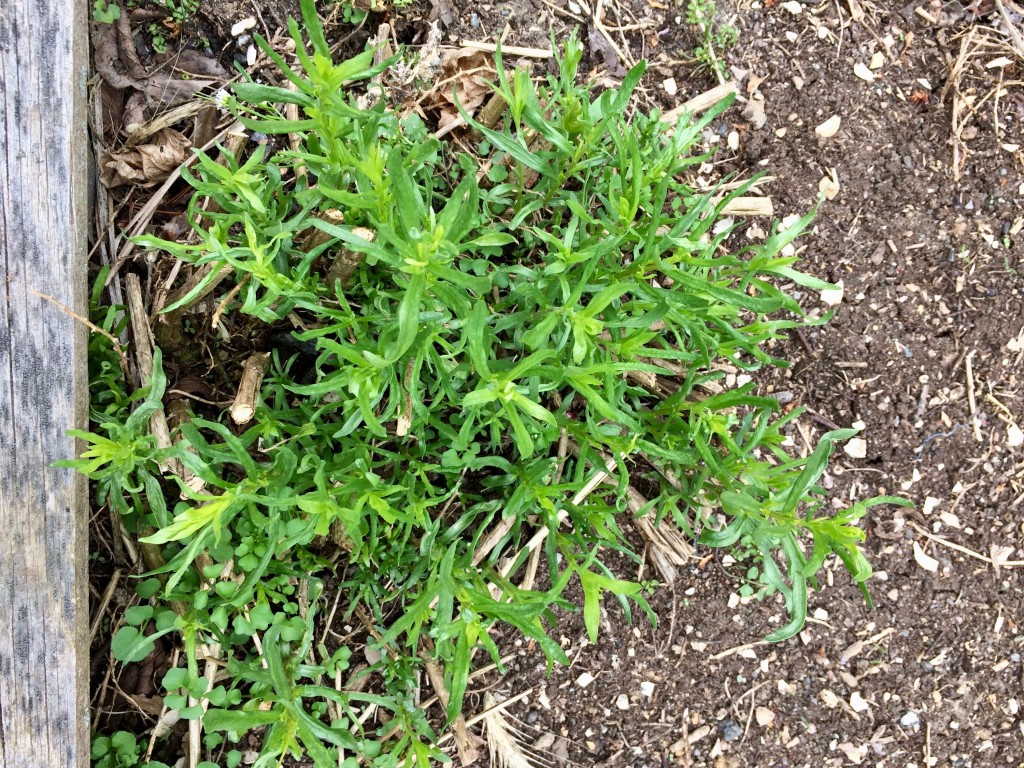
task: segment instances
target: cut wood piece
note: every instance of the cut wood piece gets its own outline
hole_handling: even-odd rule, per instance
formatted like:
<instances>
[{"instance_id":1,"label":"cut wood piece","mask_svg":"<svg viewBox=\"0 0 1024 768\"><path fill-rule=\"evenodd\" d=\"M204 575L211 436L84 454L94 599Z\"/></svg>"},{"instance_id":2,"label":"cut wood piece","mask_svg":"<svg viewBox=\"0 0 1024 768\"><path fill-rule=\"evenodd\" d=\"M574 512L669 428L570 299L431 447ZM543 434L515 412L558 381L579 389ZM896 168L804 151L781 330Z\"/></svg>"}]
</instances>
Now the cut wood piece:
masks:
<instances>
[{"instance_id":1,"label":"cut wood piece","mask_svg":"<svg viewBox=\"0 0 1024 768\"><path fill-rule=\"evenodd\" d=\"M85 100L89 22L84 1L58 0L42 3L5 0L0 3L0 91L3 95L5 124L0 136L0 312L0 564L0 768L84 768L89 765L89 610L87 586L88 485L84 477L54 462L75 457L85 446L66 431L88 428L87 327L42 298L43 293L79 316L87 315L88 136Z\"/></svg>"},{"instance_id":2,"label":"cut wood piece","mask_svg":"<svg viewBox=\"0 0 1024 768\"><path fill-rule=\"evenodd\" d=\"M684 113L693 115L706 110L733 94L739 93L739 85L734 81L729 81L696 96L662 115L662 122L675 123Z\"/></svg>"},{"instance_id":3,"label":"cut wood piece","mask_svg":"<svg viewBox=\"0 0 1024 768\"><path fill-rule=\"evenodd\" d=\"M772 199L767 197L741 196L731 200L722 208L722 215L728 215L750 217L774 217L774 209Z\"/></svg>"},{"instance_id":4,"label":"cut wood piece","mask_svg":"<svg viewBox=\"0 0 1024 768\"><path fill-rule=\"evenodd\" d=\"M154 371L154 353L155 345L149 319L143 303L140 279L133 272L126 276L125 283L133 342L133 351L138 371L139 387L147 386L151 383ZM150 416L150 430L159 448L170 448L172 444L169 425L165 410L161 407ZM192 489L197 492L203 487L204 481L189 470L177 459L171 458L164 461L161 468L176 475Z\"/></svg>"},{"instance_id":5,"label":"cut wood piece","mask_svg":"<svg viewBox=\"0 0 1024 768\"><path fill-rule=\"evenodd\" d=\"M133 338L133 351L138 371L138 387L145 387L151 384L154 371L154 352L155 344L147 313L144 306L139 277L133 273L126 275L125 283L128 299L128 306ZM164 409L160 408L150 416L150 430L159 448L167 448L172 445L169 427ZM162 467L180 476L184 474L181 464L175 459L167 459Z\"/></svg>"},{"instance_id":6,"label":"cut wood piece","mask_svg":"<svg viewBox=\"0 0 1024 768\"><path fill-rule=\"evenodd\" d=\"M231 419L238 425L245 425L253 418L263 379L270 363L271 357L270 353L255 353L248 358L243 365L243 370L237 393L230 410Z\"/></svg>"},{"instance_id":7,"label":"cut wood piece","mask_svg":"<svg viewBox=\"0 0 1024 768\"><path fill-rule=\"evenodd\" d=\"M351 250L342 245L332 263L327 274L327 284L332 290L336 282L345 287L363 260L363 254ZM363 227L356 227L351 231L354 235L368 241L373 242L376 234L371 230Z\"/></svg>"},{"instance_id":8,"label":"cut wood piece","mask_svg":"<svg viewBox=\"0 0 1024 768\"><path fill-rule=\"evenodd\" d=\"M472 765L480 755L481 748L484 744L483 740L470 731L463 715L459 713L452 727L460 760L463 766ZM449 692L445 685L444 678L444 673L440 665L431 658L432 646L429 640L423 639L425 649L419 652L438 701L446 710L449 702Z\"/></svg>"},{"instance_id":9,"label":"cut wood piece","mask_svg":"<svg viewBox=\"0 0 1024 768\"><path fill-rule=\"evenodd\" d=\"M499 92L494 92L486 103L481 107L477 115L477 121L486 127L494 129L507 107L507 103L503 95ZM483 138L481 133L479 138Z\"/></svg>"},{"instance_id":10,"label":"cut wood piece","mask_svg":"<svg viewBox=\"0 0 1024 768\"><path fill-rule=\"evenodd\" d=\"M326 232L314 226L310 226L299 234L297 245L300 250L307 253L329 241L333 237ZM322 221L339 226L344 223L344 215L339 209L329 208L317 213L316 217Z\"/></svg>"}]
</instances>

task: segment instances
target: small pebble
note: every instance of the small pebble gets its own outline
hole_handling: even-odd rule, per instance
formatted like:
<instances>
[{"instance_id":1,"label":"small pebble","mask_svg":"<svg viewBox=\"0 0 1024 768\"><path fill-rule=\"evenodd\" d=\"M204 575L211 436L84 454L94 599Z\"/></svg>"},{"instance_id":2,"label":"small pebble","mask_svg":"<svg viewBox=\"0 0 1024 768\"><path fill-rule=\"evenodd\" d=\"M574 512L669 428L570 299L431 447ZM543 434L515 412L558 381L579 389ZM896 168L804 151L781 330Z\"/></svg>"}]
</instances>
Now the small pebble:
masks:
<instances>
[{"instance_id":1,"label":"small pebble","mask_svg":"<svg viewBox=\"0 0 1024 768\"><path fill-rule=\"evenodd\" d=\"M623 711L628 710L630 707L628 696L625 694L620 694L616 699L615 704L616 708Z\"/></svg>"},{"instance_id":2,"label":"small pebble","mask_svg":"<svg viewBox=\"0 0 1024 768\"><path fill-rule=\"evenodd\" d=\"M717 727L723 738L728 742L733 742L743 736L743 728L738 725L733 719L726 719L718 723Z\"/></svg>"},{"instance_id":3,"label":"small pebble","mask_svg":"<svg viewBox=\"0 0 1024 768\"><path fill-rule=\"evenodd\" d=\"M909 711L900 718L900 725L905 728L910 729L916 729L920 727L920 719L918 714L913 711Z\"/></svg>"}]
</instances>

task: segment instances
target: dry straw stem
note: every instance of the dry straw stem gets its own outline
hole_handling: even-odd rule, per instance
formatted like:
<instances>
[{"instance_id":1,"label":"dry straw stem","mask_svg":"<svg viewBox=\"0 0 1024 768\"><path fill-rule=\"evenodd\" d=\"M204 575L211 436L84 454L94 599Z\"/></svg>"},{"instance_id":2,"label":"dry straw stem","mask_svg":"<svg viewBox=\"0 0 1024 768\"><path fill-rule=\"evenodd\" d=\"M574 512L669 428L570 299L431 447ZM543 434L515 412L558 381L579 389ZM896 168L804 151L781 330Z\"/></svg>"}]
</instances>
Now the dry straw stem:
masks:
<instances>
[{"instance_id":1,"label":"dry straw stem","mask_svg":"<svg viewBox=\"0 0 1024 768\"><path fill-rule=\"evenodd\" d=\"M572 506L579 506L597 487L611 477L616 468L614 463L609 457L606 461L606 469L597 472L574 496L572 500ZM526 545L523 551L532 553L544 542L552 529L548 527L543 527L535 533ZM502 577L507 577L515 564L520 559L516 557L511 559L499 570ZM569 514L568 510L563 508L557 512L556 517L555 527L559 527L567 518Z\"/></svg>"},{"instance_id":2,"label":"dry straw stem","mask_svg":"<svg viewBox=\"0 0 1024 768\"><path fill-rule=\"evenodd\" d=\"M597 0L591 12L586 3L580 2L582 8L591 14L592 25L605 40L613 50L626 69L632 68L636 62L615 41L607 28L603 23L604 13L604 0Z\"/></svg>"},{"instance_id":3,"label":"dry straw stem","mask_svg":"<svg viewBox=\"0 0 1024 768\"><path fill-rule=\"evenodd\" d=\"M1018 56L1024 60L1024 38L1017 29L1006 8L1007 4L1014 8L1015 12L1024 16L1024 10L1010 0L994 0L1004 24L1006 31L1012 42L1013 47Z\"/></svg>"},{"instance_id":4,"label":"dry straw stem","mask_svg":"<svg viewBox=\"0 0 1024 768\"><path fill-rule=\"evenodd\" d=\"M477 736L469 731L465 718L459 713L453 725L453 732L459 756L463 766L471 765L480 757L480 748L483 744L482 740ZM449 698L449 693L444 682L444 674L440 666L429 655L429 646L420 654L432 686L442 707L447 709ZM424 639L425 644L430 642Z\"/></svg>"},{"instance_id":5,"label":"dry straw stem","mask_svg":"<svg viewBox=\"0 0 1024 768\"><path fill-rule=\"evenodd\" d=\"M96 607L92 622L89 629L90 642L94 640L101 626L106 611L119 584L122 573L122 569L118 568L113 573L103 594L99 603Z\"/></svg>"},{"instance_id":6,"label":"dry straw stem","mask_svg":"<svg viewBox=\"0 0 1024 768\"><path fill-rule=\"evenodd\" d=\"M500 702L492 693L486 693L484 699L484 705L487 711L484 719L485 733L490 759L490 763L493 768L534 768L539 761L529 755L523 743L523 737L519 730L507 720L503 709L494 706Z\"/></svg>"},{"instance_id":7,"label":"dry straw stem","mask_svg":"<svg viewBox=\"0 0 1024 768\"><path fill-rule=\"evenodd\" d=\"M685 565L693 555L693 548L679 530L664 519L658 525L652 520L651 511L640 517L640 511L650 502L631 485L627 488L627 508L633 517L634 522L640 532L651 545L650 552L655 566L665 581L671 583L677 578L677 566Z\"/></svg>"},{"instance_id":8,"label":"dry straw stem","mask_svg":"<svg viewBox=\"0 0 1024 768\"><path fill-rule=\"evenodd\" d=\"M729 656L747 651L763 645L768 645L768 641L757 641L752 643L744 644L730 648L708 658L714 661L720 660Z\"/></svg>"},{"instance_id":9,"label":"dry straw stem","mask_svg":"<svg viewBox=\"0 0 1024 768\"><path fill-rule=\"evenodd\" d=\"M976 354L976 350L973 350L965 356L965 372L967 388L968 402L972 423L972 428L975 439L978 443L982 441L982 436L980 430L980 423L977 413L976 400L973 376L972 358Z\"/></svg>"},{"instance_id":10,"label":"dry straw stem","mask_svg":"<svg viewBox=\"0 0 1024 768\"><path fill-rule=\"evenodd\" d=\"M498 664L492 662L486 665L476 669L469 675L468 681L471 682L499 668ZM431 707L440 701L436 695L418 704L419 709L425 712ZM505 656L500 659L500 665L503 669L512 659L516 658L517 654L513 653ZM482 716L475 716L467 719L467 725L471 726L479 722ZM517 695L515 701L532 692L531 688L524 694ZM502 706L508 706L510 702L503 702ZM353 690L351 687L347 690Z\"/></svg>"},{"instance_id":11,"label":"dry straw stem","mask_svg":"<svg viewBox=\"0 0 1024 768\"><path fill-rule=\"evenodd\" d=\"M298 104L289 102L284 105L284 113L285 119L289 121L298 122L300 118ZM288 135L289 145L294 152L300 152L302 144L302 136L298 133L293 132ZM296 179L303 178L306 174L306 167L302 164L297 164L294 168L294 176ZM288 90L294 93L298 93L298 88L296 84L290 80L286 80L284 87Z\"/></svg>"},{"instance_id":12,"label":"dry straw stem","mask_svg":"<svg viewBox=\"0 0 1024 768\"><path fill-rule=\"evenodd\" d=\"M514 704L529 697L533 692L534 688L530 688L510 698L497 704L481 713L479 713L466 719L466 724L470 727L485 720L487 716L495 710L506 710ZM441 737L438 741L438 745L442 746L453 739L451 732ZM434 703L432 699L430 703ZM508 657L503 662L507 661Z\"/></svg>"},{"instance_id":13,"label":"dry straw stem","mask_svg":"<svg viewBox=\"0 0 1024 768\"><path fill-rule=\"evenodd\" d=\"M952 91L951 116L951 127L954 180L959 179L969 151L963 133L982 106L991 99L995 113L993 122L997 130L1000 123L998 116L998 98L1008 84L1003 82L1001 67L1000 82L981 97L971 88L965 88L962 81L976 71L986 71L988 67L975 70L971 65L972 59L983 57L989 62L995 57L1015 57L1024 61L1024 40L1006 16L1005 6L1009 5L1016 12L1024 12L1012 2L1000 2L999 6L1010 37L1009 41L1000 36L996 30L988 26L973 25L960 36L960 49L940 94L940 100L945 101Z\"/></svg>"},{"instance_id":14,"label":"dry straw stem","mask_svg":"<svg viewBox=\"0 0 1024 768\"><path fill-rule=\"evenodd\" d=\"M109 340L118 356L122 373L127 378L130 372L127 358L121 344L117 338L85 317L76 313L62 303L53 296L33 290L32 293L53 304L66 314L85 325L92 331L100 334Z\"/></svg>"},{"instance_id":15,"label":"dry straw stem","mask_svg":"<svg viewBox=\"0 0 1024 768\"><path fill-rule=\"evenodd\" d=\"M996 568L1007 567L1015 568L1018 567L1024 567L1024 560L1018 561L1006 561L998 563L992 558L969 549L963 546L931 533L924 528L913 522L907 524L919 533L935 543L991 565Z\"/></svg>"},{"instance_id":16,"label":"dry straw stem","mask_svg":"<svg viewBox=\"0 0 1024 768\"><path fill-rule=\"evenodd\" d=\"M245 425L253 418L262 382L270 363L271 356L268 352L255 353L246 359L235 398L230 409L231 419L238 425Z\"/></svg>"},{"instance_id":17,"label":"dry straw stem","mask_svg":"<svg viewBox=\"0 0 1024 768\"><path fill-rule=\"evenodd\" d=\"M531 58L548 59L553 58L554 54L551 49L547 49L501 45L500 48L502 55L507 55ZM461 43L462 47L480 51L492 53L498 51L498 44L480 41L463 40Z\"/></svg>"}]
</instances>

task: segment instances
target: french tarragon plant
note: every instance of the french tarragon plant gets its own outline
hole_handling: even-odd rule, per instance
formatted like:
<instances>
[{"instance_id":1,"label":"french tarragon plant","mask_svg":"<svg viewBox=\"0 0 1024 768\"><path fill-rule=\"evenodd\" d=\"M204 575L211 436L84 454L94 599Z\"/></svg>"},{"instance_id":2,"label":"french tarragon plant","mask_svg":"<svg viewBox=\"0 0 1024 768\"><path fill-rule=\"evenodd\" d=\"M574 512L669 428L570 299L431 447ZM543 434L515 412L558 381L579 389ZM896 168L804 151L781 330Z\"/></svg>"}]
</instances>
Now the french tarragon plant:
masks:
<instances>
[{"instance_id":1,"label":"french tarragon plant","mask_svg":"<svg viewBox=\"0 0 1024 768\"><path fill-rule=\"evenodd\" d=\"M730 228L716 229L724 206L747 186L717 197L688 187L685 174L708 156L694 153L703 131L727 105L671 126L630 106L645 65L630 70L619 88L598 93L577 83L581 44L570 36L552 74L537 83L521 70L507 76L498 53L496 91L508 107L492 128L463 113L469 132L463 144L434 139L419 116L358 104L353 91L393 63L373 64L372 50L335 64L311 0L302 1L308 48L293 20L297 67L256 38L293 89L247 82L236 86L230 106L246 127L273 139L244 158L200 156L188 179L196 191L188 210L193 233L187 241L139 240L210 275L163 313L191 333L179 314L227 268L231 274L215 295L256 339L287 338L261 350L273 355L253 419L239 429L220 410L199 406L177 429L173 448L157 449L145 427L166 386L159 360L132 416L129 398L105 399L88 452L70 464L86 472L162 563L139 586L142 604L128 611L113 650L124 662L145 658L161 634L180 638L186 662L163 677L166 705L201 723L211 765L238 765L241 735L261 728L260 768L303 753L318 766L407 766L438 755L437 734L414 698L426 665L443 667L449 724L460 712L477 649L501 665L495 626L512 625L556 662L567 658L549 632L572 581L581 582L585 627L596 636L603 594L613 593L629 617L631 602L649 613L642 585L618 578L606 563L609 550L635 558L622 525L631 484L650 500L641 511L707 545L752 550L766 591L782 594L790 619L768 638L782 641L802 629L809 585L829 554L837 554L860 586L870 574L857 521L878 498L835 512L817 484L834 445L854 431L829 432L807 459L786 453L784 429L800 412L779 416L777 400L756 395L752 384L726 387L726 374L783 364L765 349L787 329L815 322L781 286L829 287L797 270L781 250L808 227L810 215L756 243L731 251ZM355 642L375 649L365 682L343 686ZM318 618L332 605L357 634L327 643ZM547 575L523 583L537 557ZM218 659L222 675L207 676L203 659ZM160 470L173 460L183 469L177 476ZM283 105L297 106L298 119L287 119ZM272 138L297 135L298 146Z\"/></svg>"}]
</instances>

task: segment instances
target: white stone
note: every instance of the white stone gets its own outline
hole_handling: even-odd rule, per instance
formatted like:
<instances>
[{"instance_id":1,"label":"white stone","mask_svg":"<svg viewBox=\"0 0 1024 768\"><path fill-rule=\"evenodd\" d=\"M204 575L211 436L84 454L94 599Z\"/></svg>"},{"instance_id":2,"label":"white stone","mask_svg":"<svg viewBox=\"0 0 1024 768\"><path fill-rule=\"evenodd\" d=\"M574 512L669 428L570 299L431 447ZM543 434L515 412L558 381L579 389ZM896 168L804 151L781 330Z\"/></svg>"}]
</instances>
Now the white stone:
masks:
<instances>
[{"instance_id":1,"label":"white stone","mask_svg":"<svg viewBox=\"0 0 1024 768\"><path fill-rule=\"evenodd\" d=\"M821 292L821 300L829 306L836 306L842 302L844 295L844 288L843 281L840 280L833 288L823 289Z\"/></svg>"},{"instance_id":2,"label":"white stone","mask_svg":"<svg viewBox=\"0 0 1024 768\"><path fill-rule=\"evenodd\" d=\"M1024 444L1024 432L1016 424L1012 424L1008 427L1007 434L1007 444L1011 447L1018 447Z\"/></svg>"},{"instance_id":3,"label":"white stone","mask_svg":"<svg viewBox=\"0 0 1024 768\"><path fill-rule=\"evenodd\" d=\"M852 709L858 713L862 713L868 710L870 706L867 701L863 698L859 692L855 691L851 696L849 702Z\"/></svg>"},{"instance_id":4,"label":"white stone","mask_svg":"<svg viewBox=\"0 0 1024 768\"><path fill-rule=\"evenodd\" d=\"M815 128L815 134L820 138L827 139L833 137L838 131L841 125L841 118L837 115L833 115Z\"/></svg>"},{"instance_id":5,"label":"white stone","mask_svg":"<svg viewBox=\"0 0 1024 768\"><path fill-rule=\"evenodd\" d=\"M865 458L867 453L867 442L862 438L851 438L844 446L844 452L852 458L859 459Z\"/></svg>"},{"instance_id":6,"label":"white stone","mask_svg":"<svg viewBox=\"0 0 1024 768\"><path fill-rule=\"evenodd\" d=\"M930 572L938 572L939 561L925 553L918 542L914 541L912 546L915 560L920 567Z\"/></svg>"},{"instance_id":7,"label":"white stone","mask_svg":"<svg viewBox=\"0 0 1024 768\"><path fill-rule=\"evenodd\" d=\"M576 683L579 687L584 688L588 687L595 679L590 673L584 672L576 679Z\"/></svg>"},{"instance_id":8,"label":"white stone","mask_svg":"<svg viewBox=\"0 0 1024 768\"><path fill-rule=\"evenodd\" d=\"M909 729L916 729L920 727L920 719L918 714L913 711L909 711L900 718L900 725Z\"/></svg>"},{"instance_id":9,"label":"white stone","mask_svg":"<svg viewBox=\"0 0 1024 768\"><path fill-rule=\"evenodd\" d=\"M257 22L254 17L247 17L237 22L231 27L230 34L234 39L256 26Z\"/></svg>"},{"instance_id":10,"label":"white stone","mask_svg":"<svg viewBox=\"0 0 1024 768\"><path fill-rule=\"evenodd\" d=\"M861 62L859 62L854 65L854 75L866 82L871 83L875 81L875 75L870 68Z\"/></svg>"}]
</instances>

